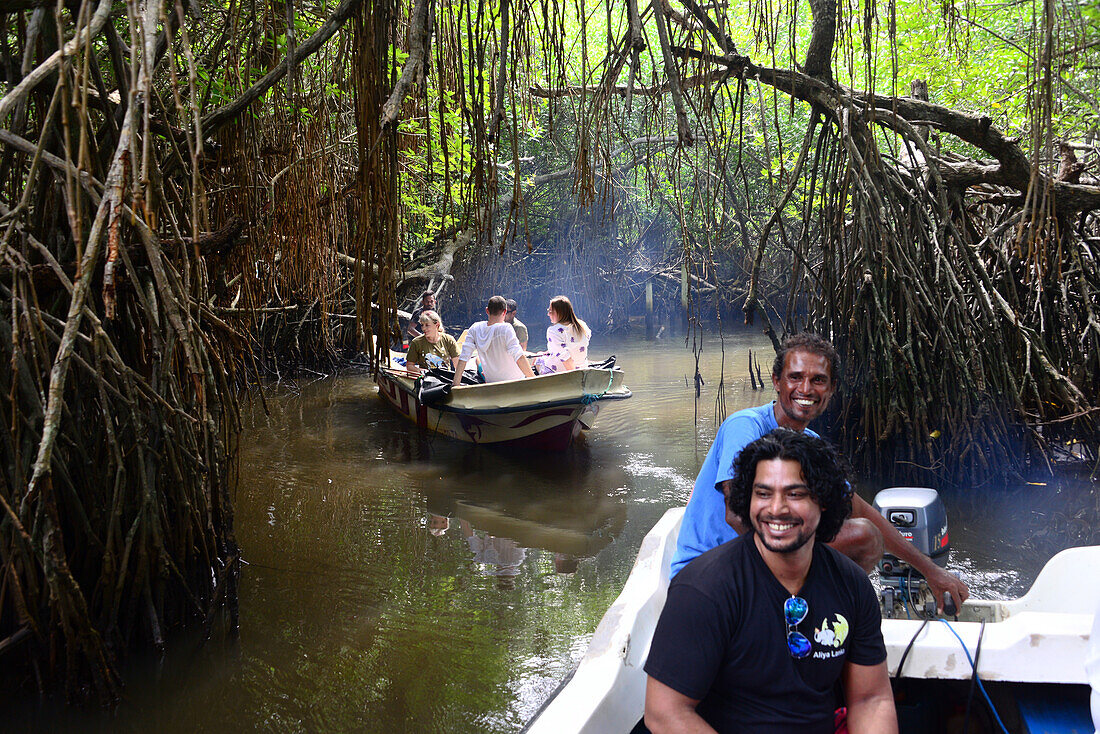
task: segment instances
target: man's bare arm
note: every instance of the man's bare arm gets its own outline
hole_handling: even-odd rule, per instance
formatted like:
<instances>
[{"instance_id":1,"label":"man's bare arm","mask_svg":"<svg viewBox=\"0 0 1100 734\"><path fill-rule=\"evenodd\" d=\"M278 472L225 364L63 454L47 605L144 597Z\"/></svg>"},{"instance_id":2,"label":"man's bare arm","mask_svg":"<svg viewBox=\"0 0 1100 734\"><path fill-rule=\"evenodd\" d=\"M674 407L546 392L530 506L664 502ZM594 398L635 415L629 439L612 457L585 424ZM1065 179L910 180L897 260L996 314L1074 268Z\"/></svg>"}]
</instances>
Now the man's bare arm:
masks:
<instances>
[{"instance_id":1,"label":"man's bare arm","mask_svg":"<svg viewBox=\"0 0 1100 734\"><path fill-rule=\"evenodd\" d=\"M944 600L943 595L945 591L950 591L957 605L961 605L969 596L968 587L962 580L940 568L932 559L918 551L914 545L902 537L893 524L858 495L852 495L852 516L867 519L880 531L886 550L911 566L926 579L936 600L937 608L942 612Z\"/></svg>"},{"instance_id":2,"label":"man's bare arm","mask_svg":"<svg viewBox=\"0 0 1100 734\"><path fill-rule=\"evenodd\" d=\"M526 377L533 377L535 376L525 355L521 355L516 361L518 367L519 367Z\"/></svg>"},{"instance_id":3,"label":"man's bare arm","mask_svg":"<svg viewBox=\"0 0 1100 734\"><path fill-rule=\"evenodd\" d=\"M462 377L467 361L459 359L457 363L453 380L452 385L456 387L460 385Z\"/></svg>"},{"instance_id":4,"label":"man's bare arm","mask_svg":"<svg viewBox=\"0 0 1100 734\"><path fill-rule=\"evenodd\" d=\"M729 509L728 502L731 480L724 480L721 484L724 497L725 517L727 523L736 531L738 535L743 535L751 531L751 528L744 523L741 519Z\"/></svg>"},{"instance_id":5,"label":"man's bare arm","mask_svg":"<svg viewBox=\"0 0 1100 734\"><path fill-rule=\"evenodd\" d=\"M675 733L680 734L716 734L716 732L695 710L700 700L692 699L650 676L647 682L645 705L645 724L653 734Z\"/></svg>"},{"instance_id":6,"label":"man's bare arm","mask_svg":"<svg viewBox=\"0 0 1100 734\"><path fill-rule=\"evenodd\" d=\"M885 660L878 665L868 666L846 663L843 672L843 683L847 709L847 727L850 734L898 734L898 724L891 686Z\"/></svg>"}]
</instances>

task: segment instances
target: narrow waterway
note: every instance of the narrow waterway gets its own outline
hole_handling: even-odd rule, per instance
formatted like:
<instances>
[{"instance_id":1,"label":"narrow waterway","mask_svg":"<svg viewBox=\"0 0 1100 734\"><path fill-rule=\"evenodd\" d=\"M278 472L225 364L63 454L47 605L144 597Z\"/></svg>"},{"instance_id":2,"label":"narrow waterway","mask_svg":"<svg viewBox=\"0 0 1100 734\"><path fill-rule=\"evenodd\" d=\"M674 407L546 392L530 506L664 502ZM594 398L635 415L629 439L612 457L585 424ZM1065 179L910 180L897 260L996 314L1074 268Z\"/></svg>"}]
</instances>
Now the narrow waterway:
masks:
<instances>
[{"instance_id":1,"label":"narrow waterway","mask_svg":"<svg viewBox=\"0 0 1100 734\"><path fill-rule=\"evenodd\" d=\"M113 716L66 713L59 703L8 707L21 730L208 732L236 731L503 732L518 730L580 657L599 619L623 586L641 539L666 509L685 502L716 427L715 415L770 401L771 392L752 391L747 378L748 349L760 350L766 374L772 348L763 336L708 338L698 360L705 383L695 400L695 355L680 342L597 344L596 356L616 352L634 399L605 405L586 443L557 456L484 449L422 434L382 404L368 375L349 375L269 389L266 413L257 401L248 410L236 504L237 535L246 561L241 586L241 634L238 644L210 644L197 651L180 642L163 663L134 663L124 703ZM977 496L956 490L947 494L953 568L967 579L975 595L1000 598L1022 594L1051 553L1089 538L1098 522L1095 488L1086 481L989 489ZM880 486L865 478L859 489L869 499Z\"/></svg>"}]
</instances>

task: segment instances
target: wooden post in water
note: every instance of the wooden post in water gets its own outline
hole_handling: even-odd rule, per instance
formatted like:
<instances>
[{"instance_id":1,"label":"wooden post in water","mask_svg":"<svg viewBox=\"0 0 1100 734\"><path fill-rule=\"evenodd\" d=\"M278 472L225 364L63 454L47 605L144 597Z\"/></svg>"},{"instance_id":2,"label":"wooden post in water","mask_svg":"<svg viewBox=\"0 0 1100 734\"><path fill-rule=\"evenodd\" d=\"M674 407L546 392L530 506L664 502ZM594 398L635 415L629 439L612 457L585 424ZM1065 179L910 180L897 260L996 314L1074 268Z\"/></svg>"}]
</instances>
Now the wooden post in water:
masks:
<instances>
[{"instance_id":1,"label":"wooden post in water","mask_svg":"<svg viewBox=\"0 0 1100 734\"><path fill-rule=\"evenodd\" d=\"M651 279L646 282L645 301L646 308L645 317L645 327L646 333L645 337L648 342L654 340L654 324L653 301L653 284Z\"/></svg>"},{"instance_id":2,"label":"wooden post in water","mask_svg":"<svg viewBox=\"0 0 1100 734\"><path fill-rule=\"evenodd\" d=\"M683 335L687 336L689 329L689 294L688 271L688 265L686 259L681 266L681 295L682 317L682 329Z\"/></svg>"}]
</instances>

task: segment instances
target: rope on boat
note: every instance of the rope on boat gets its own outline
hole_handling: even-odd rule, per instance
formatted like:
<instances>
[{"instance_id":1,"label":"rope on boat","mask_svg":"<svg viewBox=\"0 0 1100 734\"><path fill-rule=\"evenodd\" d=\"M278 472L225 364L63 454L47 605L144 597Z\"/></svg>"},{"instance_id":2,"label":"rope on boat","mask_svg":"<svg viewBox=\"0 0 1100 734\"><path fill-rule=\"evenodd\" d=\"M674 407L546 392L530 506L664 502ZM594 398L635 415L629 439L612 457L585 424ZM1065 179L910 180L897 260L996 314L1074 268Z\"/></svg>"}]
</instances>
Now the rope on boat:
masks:
<instances>
[{"instance_id":1,"label":"rope on boat","mask_svg":"<svg viewBox=\"0 0 1100 734\"><path fill-rule=\"evenodd\" d=\"M582 404L588 405L602 398L611 388L614 377L614 372L609 371L610 373L609 381L607 387L601 392L597 394L587 393L583 393L581 399Z\"/></svg>"}]
</instances>

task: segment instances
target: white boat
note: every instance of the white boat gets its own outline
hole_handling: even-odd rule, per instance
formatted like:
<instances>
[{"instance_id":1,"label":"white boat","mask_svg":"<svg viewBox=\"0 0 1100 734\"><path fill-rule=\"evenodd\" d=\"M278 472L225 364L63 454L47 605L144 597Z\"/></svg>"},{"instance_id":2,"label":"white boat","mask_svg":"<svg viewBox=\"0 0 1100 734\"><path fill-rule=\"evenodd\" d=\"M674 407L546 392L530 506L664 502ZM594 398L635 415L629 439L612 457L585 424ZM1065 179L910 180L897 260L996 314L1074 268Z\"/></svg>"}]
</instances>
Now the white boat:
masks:
<instances>
[{"instance_id":1,"label":"white boat","mask_svg":"<svg viewBox=\"0 0 1100 734\"><path fill-rule=\"evenodd\" d=\"M946 695L948 687L935 681L964 681L955 687L968 687L973 672L968 660L981 642L978 671L981 681L1014 684L1012 698L1020 697L1019 708L1009 719L1008 730L1024 732L1030 729L1010 727L1023 721L1028 690L1049 700L1053 683L1074 702L1082 700L1087 717L1087 678L1084 666L1094 615L1100 604L1100 545L1064 550L1049 560L1026 595L1011 601L968 600L959 611L958 622L883 619L882 627L890 676L896 677L906 649L911 645L899 678L920 696ZM623 590L597 627L587 652L572 675L544 705L523 731L529 734L628 734L643 715L646 675L643 669L656 623L664 604L669 580L669 568L684 509L670 509L644 539L632 571ZM1081 721L1080 704L1073 703L1072 720ZM1013 702L1009 697L993 695L1000 707ZM1041 729L1045 731L1093 731L1085 728Z\"/></svg>"},{"instance_id":2,"label":"white boat","mask_svg":"<svg viewBox=\"0 0 1100 734\"><path fill-rule=\"evenodd\" d=\"M623 382L623 373L620 369L586 368L522 379L456 387L439 403L424 405L419 399L417 377L395 363L393 357L403 355L391 352L391 365L378 370L376 377L380 396L398 412L421 427L454 439L479 444L498 444L548 450L563 450L581 429L591 427L596 415L596 403L630 398L632 393Z\"/></svg>"}]
</instances>

